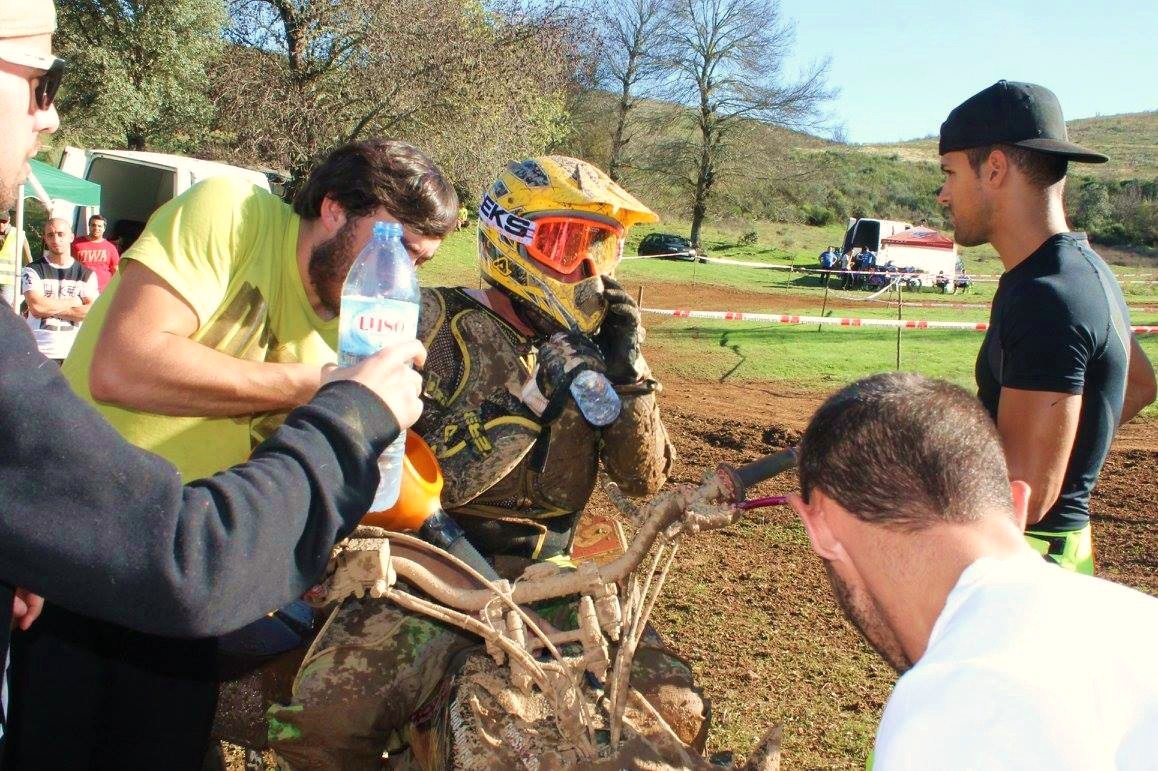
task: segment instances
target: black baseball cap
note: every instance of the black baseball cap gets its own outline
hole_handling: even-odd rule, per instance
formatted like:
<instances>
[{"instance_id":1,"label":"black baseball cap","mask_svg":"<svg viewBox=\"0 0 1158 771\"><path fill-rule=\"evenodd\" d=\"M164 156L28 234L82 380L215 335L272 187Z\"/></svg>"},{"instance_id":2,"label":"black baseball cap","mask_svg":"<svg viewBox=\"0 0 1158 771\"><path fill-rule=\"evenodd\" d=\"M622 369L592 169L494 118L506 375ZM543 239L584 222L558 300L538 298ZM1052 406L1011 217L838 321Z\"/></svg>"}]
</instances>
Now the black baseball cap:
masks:
<instances>
[{"instance_id":1,"label":"black baseball cap","mask_svg":"<svg viewBox=\"0 0 1158 771\"><path fill-rule=\"evenodd\" d=\"M1107 156L1068 141L1068 135L1060 104L1054 93L1040 85L1002 80L971 97L951 111L940 130L939 154L999 143L1009 144L1044 153L1063 157L1076 162L1103 163L1109 160Z\"/></svg>"}]
</instances>

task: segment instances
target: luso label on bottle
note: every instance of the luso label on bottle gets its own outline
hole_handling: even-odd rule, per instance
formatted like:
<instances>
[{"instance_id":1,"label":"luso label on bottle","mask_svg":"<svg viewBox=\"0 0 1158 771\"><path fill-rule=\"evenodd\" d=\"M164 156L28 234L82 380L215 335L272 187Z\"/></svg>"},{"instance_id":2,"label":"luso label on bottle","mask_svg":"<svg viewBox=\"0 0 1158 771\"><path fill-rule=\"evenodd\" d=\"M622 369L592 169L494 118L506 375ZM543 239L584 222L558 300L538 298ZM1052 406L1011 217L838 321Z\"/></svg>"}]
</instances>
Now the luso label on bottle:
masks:
<instances>
[{"instance_id":1,"label":"luso label on bottle","mask_svg":"<svg viewBox=\"0 0 1158 771\"><path fill-rule=\"evenodd\" d=\"M412 339L416 337L419 306L412 302L379 298L362 298L344 297L342 303L340 330L340 348L343 354L359 357L370 356L392 342L401 339Z\"/></svg>"}]
</instances>

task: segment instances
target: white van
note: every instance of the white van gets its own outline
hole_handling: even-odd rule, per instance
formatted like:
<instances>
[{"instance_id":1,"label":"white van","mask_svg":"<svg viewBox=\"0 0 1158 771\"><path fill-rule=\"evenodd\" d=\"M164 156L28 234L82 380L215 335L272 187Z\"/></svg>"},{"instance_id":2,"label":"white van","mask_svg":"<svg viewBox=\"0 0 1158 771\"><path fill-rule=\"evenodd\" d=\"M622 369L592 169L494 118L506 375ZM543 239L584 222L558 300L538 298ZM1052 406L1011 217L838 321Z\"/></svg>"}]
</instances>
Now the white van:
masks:
<instances>
[{"instance_id":1,"label":"white van","mask_svg":"<svg viewBox=\"0 0 1158 771\"><path fill-rule=\"evenodd\" d=\"M77 235L87 232L87 219L98 212L108 221L106 236L111 240L119 238L123 252L137 238L151 214L162 205L198 182L211 177L227 175L244 179L266 190L270 189L269 179L261 172L221 163L171 154L147 152L66 147L60 165L61 170L101 185L101 207L58 206L55 214L71 221Z\"/></svg>"}]
</instances>

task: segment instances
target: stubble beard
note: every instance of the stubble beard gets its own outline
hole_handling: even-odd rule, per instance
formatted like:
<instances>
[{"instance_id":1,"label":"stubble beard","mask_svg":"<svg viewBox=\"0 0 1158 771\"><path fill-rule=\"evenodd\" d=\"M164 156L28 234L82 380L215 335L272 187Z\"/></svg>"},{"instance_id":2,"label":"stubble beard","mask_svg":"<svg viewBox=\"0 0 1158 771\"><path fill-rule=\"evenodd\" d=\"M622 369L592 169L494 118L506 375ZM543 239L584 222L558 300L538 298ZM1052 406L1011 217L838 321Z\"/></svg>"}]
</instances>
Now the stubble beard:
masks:
<instances>
[{"instance_id":1,"label":"stubble beard","mask_svg":"<svg viewBox=\"0 0 1158 771\"><path fill-rule=\"evenodd\" d=\"M352 248L356 221L348 218L341 228L329 239L312 247L308 268L308 274L322 306L335 315L340 313L342 289L356 255Z\"/></svg>"},{"instance_id":2,"label":"stubble beard","mask_svg":"<svg viewBox=\"0 0 1158 771\"><path fill-rule=\"evenodd\" d=\"M846 617L860 633L869 645L899 674L903 674L912 668L913 663L906 654L895 634L885 621L879 605L862 591L856 590L842 579L827 560L825 566L833 591L835 599Z\"/></svg>"},{"instance_id":3,"label":"stubble beard","mask_svg":"<svg viewBox=\"0 0 1158 771\"><path fill-rule=\"evenodd\" d=\"M0 211L8 211L16 207L17 200L17 194L20 182L10 178L2 171L0 171Z\"/></svg>"},{"instance_id":4,"label":"stubble beard","mask_svg":"<svg viewBox=\"0 0 1158 771\"><path fill-rule=\"evenodd\" d=\"M975 209L972 217L968 219L958 218L950 206L950 215L954 228L954 240L959 246L972 247L988 243L991 239L990 226L993 216L993 206L988 200L981 200Z\"/></svg>"}]
</instances>

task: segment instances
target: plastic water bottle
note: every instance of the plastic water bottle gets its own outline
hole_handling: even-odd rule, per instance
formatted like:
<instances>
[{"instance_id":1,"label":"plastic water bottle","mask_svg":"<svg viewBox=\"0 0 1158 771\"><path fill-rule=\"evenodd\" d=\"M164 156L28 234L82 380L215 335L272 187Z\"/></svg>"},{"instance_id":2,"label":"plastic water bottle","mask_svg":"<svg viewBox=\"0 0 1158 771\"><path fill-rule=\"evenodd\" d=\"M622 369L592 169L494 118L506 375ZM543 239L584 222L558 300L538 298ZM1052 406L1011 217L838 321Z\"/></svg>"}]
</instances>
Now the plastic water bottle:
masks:
<instances>
[{"instance_id":1,"label":"plastic water bottle","mask_svg":"<svg viewBox=\"0 0 1158 771\"><path fill-rule=\"evenodd\" d=\"M391 342L416 338L420 303L420 292L412 261L402 242L401 224L379 221L374 224L372 237L356 258L344 283L341 300L339 330L339 366L350 366L374 354ZM405 453L406 431L402 432L378 459L381 481L369 511L383 511L393 506L398 499L402 472L402 459Z\"/></svg>"},{"instance_id":2,"label":"plastic water bottle","mask_svg":"<svg viewBox=\"0 0 1158 771\"><path fill-rule=\"evenodd\" d=\"M585 369L579 373L572 379L569 390L576 404L586 420L594 426L601 427L609 425L619 417L622 409L621 399L605 375L595 370Z\"/></svg>"}]
</instances>

